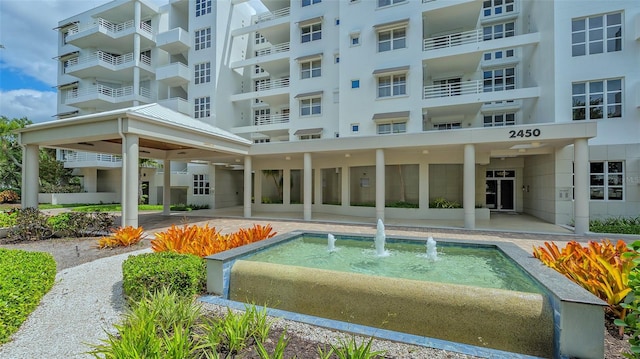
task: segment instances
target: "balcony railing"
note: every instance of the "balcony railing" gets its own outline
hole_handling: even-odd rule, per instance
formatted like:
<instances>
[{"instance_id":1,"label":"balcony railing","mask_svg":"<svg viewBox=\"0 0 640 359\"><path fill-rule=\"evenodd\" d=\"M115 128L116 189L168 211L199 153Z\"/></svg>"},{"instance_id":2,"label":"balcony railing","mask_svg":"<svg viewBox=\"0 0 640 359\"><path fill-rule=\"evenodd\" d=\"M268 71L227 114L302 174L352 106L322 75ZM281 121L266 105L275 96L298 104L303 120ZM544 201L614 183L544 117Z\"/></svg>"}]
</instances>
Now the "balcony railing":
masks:
<instances>
[{"instance_id":1,"label":"balcony railing","mask_svg":"<svg viewBox=\"0 0 640 359\"><path fill-rule=\"evenodd\" d=\"M289 114L272 114L274 115L266 114L262 114L264 115L259 115L254 118L254 124L255 126L264 125L287 123L289 122Z\"/></svg>"},{"instance_id":2,"label":"balcony railing","mask_svg":"<svg viewBox=\"0 0 640 359\"><path fill-rule=\"evenodd\" d=\"M282 43L271 47L258 50L255 52L255 56L258 57L265 56L276 53L286 52L290 50L290 44L291 43L287 42L286 43Z\"/></svg>"},{"instance_id":3,"label":"balcony railing","mask_svg":"<svg viewBox=\"0 0 640 359\"><path fill-rule=\"evenodd\" d=\"M439 84L435 85L425 86L423 90L423 99L426 99L444 97L455 96L471 94L478 94L483 92L483 81L465 81L467 82L444 84Z\"/></svg>"},{"instance_id":4,"label":"balcony railing","mask_svg":"<svg viewBox=\"0 0 640 359\"><path fill-rule=\"evenodd\" d=\"M264 22L283 17L289 16L290 14L290 8L288 7L286 8L281 9L271 12L264 13L257 15L255 22L255 23L259 23Z\"/></svg>"},{"instance_id":5,"label":"balcony railing","mask_svg":"<svg viewBox=\"0 0 640 359\"><path fill-rule=\"evenodd\" d=\"M85 162L89 161L117 163L122 162L121 156L108 154L85 152L68 151L64 151L61 155L60 161L69 162Z\"/></svg>"},{"instance_id":6,"label":"balcony railing","mask_svg":"<svg viewBox=\"0 0 640 359\"><path fill-rule=\"evenodd\" d=\"M133 95L133 86L127 86L118 88L114 88L98 84L100 85L95 86L83 89L75 89L71 90L66 93L65 98L66 102L71 101L80 97L93 95L96 94L112 98L116 100L120 98ZM139 91L141 96L152 99L151 90L142 86Z\"/></svg>"},{"instance_id":7,"label":"balcony railing","mask_svg":"<svg viewBox=\"0 0 640 359\"><path fill-rule=\"evenodd\" d=\"M424 39L423 44L423 51L428 51L435 50L473 43L478 43L483 41L483 34L481 29L474 30L468 31L463 32L440 36Z\"/></svg>"},{"instance_id":8,"label":"balcony railing","mask_svg":"<svg viewBox=\"0 0 640 359\"><path fill-rule=\"evenodd\" d=\"M97 18L94 23L79 25L72 26L68 31L68 35L73 35L85 31L92 29L97 28L101 29L109 33L116 34L123 31L130 29L134 27L134 20L129 20L122 23L116 24L113 23L101 18ZM152 29L150 25L144 22L140 22L140 29L152 35Z\"/></svg>"},{"instance_id":9,"label":"balcony railing","mask_svg":"<svg viewBox=\"0 0 640 359\"><path fill-rule=\"evenodd\" d=\"M289 77L275 80L270 80L262 81L256 84L255 89L255 91L262 91L274 89L283 88L289 87L290 83Z\"/></svg>"},{"instance_id":10,"label":"balcony railing","mask_svg":"<svg viewBox=\"0 0 640 359\"><path fill-rule=\"evenodd\" d=\"M105 52L99 50L87 56L78 57L65 61L65 66L68 72L70 67L83 64L90 62L96 61L103 62L107 64L115 66L124 64L133 61L133 53L129 53L118 56L115 56ZM150 64L150 58L149 60L149 66Z\"/></svg>"}]
</instances>

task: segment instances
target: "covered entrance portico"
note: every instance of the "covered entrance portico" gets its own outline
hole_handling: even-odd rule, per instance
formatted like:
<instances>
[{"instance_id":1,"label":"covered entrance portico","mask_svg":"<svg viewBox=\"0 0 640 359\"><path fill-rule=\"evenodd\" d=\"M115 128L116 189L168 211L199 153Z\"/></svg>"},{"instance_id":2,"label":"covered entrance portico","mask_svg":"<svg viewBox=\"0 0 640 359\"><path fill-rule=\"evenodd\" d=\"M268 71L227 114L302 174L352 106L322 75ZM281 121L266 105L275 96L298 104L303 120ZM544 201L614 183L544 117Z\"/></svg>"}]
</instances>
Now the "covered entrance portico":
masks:
<instances>
[{"instance_id":1,"label":"covered entrance portico","mask_svg":"<svg viewBox=\"0 0 640 359\"><path fill-rule=\"evenodd\" d=\"M122 181L121 186L122 226L138 226L139 161L141 157L163 161L164 170L163 198L170 199L170 161L214 160L219 156L245 156L248 152L251 142L240 137L156 104L150 104L39 124L31 125L18 131L20 143L23 147L22 207L38 207L39 175L38 173L39 147L47 147L69 149L85 152L93 152L122 155ZM163 213L169 214L170 200L163 200Z\"/></svg>"}]
</instances>

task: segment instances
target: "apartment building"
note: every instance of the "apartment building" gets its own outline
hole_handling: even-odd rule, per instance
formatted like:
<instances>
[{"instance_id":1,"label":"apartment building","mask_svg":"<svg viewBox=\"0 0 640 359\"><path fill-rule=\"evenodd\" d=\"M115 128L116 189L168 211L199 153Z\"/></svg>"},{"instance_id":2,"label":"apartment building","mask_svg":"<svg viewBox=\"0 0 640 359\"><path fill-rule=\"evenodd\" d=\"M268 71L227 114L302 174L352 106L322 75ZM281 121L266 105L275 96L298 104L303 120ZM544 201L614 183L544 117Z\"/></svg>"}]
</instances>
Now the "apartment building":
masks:
<instances>
[{"instance_id":1,"label":"apartment building","mask_svg":"<svg viewBox=\"0 0 640 359\"><path fill-rule=\"evenodd\" d=\"M160 175L147 168L131 178L149 177L150 201L159 202L169 194L162 186L170 180L172 200L211 204L212 208L242 206L246 217L253 211L301 213L308 221L316 212L380 218L463 220L466 228L473 228L476 221L489 220L493 211L525 213L555 224L574 224L578 233L588 230L588 219L640 214L640 65L640 5L637 1L429 0L276 0L252 1L172 0L160 8L145 0L117 0L60 22L59 119L101 118L119 109L155 106L160 118L182 117L212 126L247 146L241 151L227 151L221 146L209 154L188 149L155 158L184 174ZM88 193L107 189L121 199L122 183L115 180L121 167L98 160L92 163L66 162L83 169ZM163 146L141 143L139 155L155 153ZM87 151L103 148L87 134ZM83 146L75 143L65 155L72 159ZM113 147L115 161L126 151ZM440 209L456 202L461 208Z\"/></svg>"}]
</instances>

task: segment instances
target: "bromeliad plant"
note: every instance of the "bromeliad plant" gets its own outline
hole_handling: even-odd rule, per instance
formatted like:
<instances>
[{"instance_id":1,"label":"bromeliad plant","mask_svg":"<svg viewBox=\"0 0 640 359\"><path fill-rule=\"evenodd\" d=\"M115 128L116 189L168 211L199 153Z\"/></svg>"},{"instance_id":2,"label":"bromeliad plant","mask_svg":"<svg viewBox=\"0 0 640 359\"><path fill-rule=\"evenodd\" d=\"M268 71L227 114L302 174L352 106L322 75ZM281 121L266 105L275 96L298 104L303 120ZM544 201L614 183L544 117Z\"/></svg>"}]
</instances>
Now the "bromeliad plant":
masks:
<instances>
[{"instance_id":1,"label":"bromeliad plant","mask_svg":"<svg viewBox=\"0 0 640 359\"><path fill-rule=\"evenodd\" d=\"M624 241L620 240L615 244L608 240L604 240L600 243L589 241L586 247L575 241L571 241L560 251L554 242L545 242L543 247L533 248L533 255L545 264L559 272L608 303L611 312L616 318L624 319L627 309L620 305L631 290L629 286L629 274L636 265L633 259L637 257L636 253L629 249Z\"/></svg>"},{"instance_id":2,"label":"bromeliad plant","mask_svg":"<svg viewBox=\"0 0 640 359\"><path fill-rule=\"evenodd\" d=\"M114 233L112 235L107 237L103 237L98 240L98 248L112 248L120 246L129 246L137 244L145 238L142 227L135 228L132 226L125 226L111 231Z\"/></svg>"},{"instance_id":3,"label":"bromeliad plant","mask_svg":"<svg viewBox=\"0 0 640 359\"><path fill-rule=\"evenodd\" d=\"M164 232L156 233L155 239L151 240L151 249L156 252L170 251L182 254L192 254L203 257L272 237L276 234L270 225L264 226L257 224L250 228L246 229L241 229L236 232L229 234L222 234L214 227L210 227L206 224L202 227L195 225L191 226L187 225L180 227L174 225Z\"/></svg>"}]
</instances>

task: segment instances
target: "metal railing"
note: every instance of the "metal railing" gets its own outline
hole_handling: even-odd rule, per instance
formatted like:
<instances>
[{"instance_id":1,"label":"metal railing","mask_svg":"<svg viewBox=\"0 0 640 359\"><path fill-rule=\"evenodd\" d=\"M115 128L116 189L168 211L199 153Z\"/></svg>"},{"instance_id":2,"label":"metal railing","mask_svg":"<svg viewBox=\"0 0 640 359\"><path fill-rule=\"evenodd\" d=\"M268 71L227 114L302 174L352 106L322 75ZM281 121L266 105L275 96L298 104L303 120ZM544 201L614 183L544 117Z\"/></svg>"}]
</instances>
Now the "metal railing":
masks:
<instances>
[{"instance_id":1,"label":"metal railing","mask_svg":"<svg viewBox=\"0 0 640 359\"><path fill-rule=\"evenodd\" d=\"M255 23L259 23L264 22L283 17L285 17L290 15L290 7L285 8L281 9L271 12L264 13L257 15L255 22Z\"/></svg>"},{"instance_id":2,"label":"metal railing","mask_svg":"<svg viewBox=\"0 0 640 359\"><path fill-rule=\"evenodd\" d=\"M63 152L60 160L67 162L82 162L93 161L106 162L117 163L122 162L121 156L110 154L96 153L86 152L67 151Z\"/></svg>"},{"instance_id":3,"label":"metal railing","mask_svg":"<svg viewBox=\"0 0 640 359\"><path fill-rule=\"evenodd\" d=\"M65 61L66 72L71 71L71 67L82 64L95 61L103 62L110 65L116 66L131 62L133 62L133 53L129 53L117 56L116 56L99 50L95 52L86 56L77 57L69 60ZM150 66L150 59L148 59L149 63ZM147 56L141 55L145 57Z\"/></svg>"},{"instance_id":4,"label":"metal railing","mask_svg":"<svg viewBox=\"0 0 640 359\"><path fill-rule=\"evenodd\" d=\"M254 126L265 125L287 123L289 122L289 114L272 114L274 115L266 114L255 116L254 121Z\"/></svg>"},{"instance_id":5,"label":"metal railing","mask_svg":"<svg viewBox=\"0 0 640 359\"><path fill-rule=\"evenodd\" d=\"M140 58L141 63L142 63L148 66L151 66L151 59L150 57L143 54L142 55L141 53Z\"/></svg>"},{"instance_id":6,"label":"metal railing","mask_svg":"<svg viewBox=\"0 0 640 359\"><path fill-rule=\"evenodd\" d=\"M423 99L426 99L444 97L472 94L478 94L483 92L483 82L478 80L475 81L469 81L457 83L441 84L426 86L423 89Z\"/></svg>"},{"instance_id":7,"label":"metal railing","mask_svg":"<svg viewBox=\"0 0 640 359\"><path fill-rule=\"evenodd\" d=\"M134 20L129 20L122 23L116 24L102 18L98 18L92 23L80 25L76 25L69 28L68 33L69 35L73 35L81 32L96 28L104 29L108 33L116 34L134 27ZM152 35L152 29L150 25L144 22L140 22L140 29Z\"/></svg>"},{"instance_id":8,"label":"metal railing","mask_svg":"<svg viewBox=\"0 0 640 359\"><path fill-rule=\"evenodd\" d=\"M288 77L282 79L261 81L257 83L257 86L255 86L255 91L261 91L274 89L283 88L289 87L290 83L290 81Z\"/></svg>"},{"instance_id":9,"label":"metal railing","mask_svg":"<svg viewBox=\"0 0 640 359\"><path fill-rule=\"evenodd\" d=\"M446 48L472 43L478 43L483 41L483 33L481 28L473 30L457 33L434 37L428 38L423 40L423 51L428 51Z\"/></svg>"},{"instance_id":10,"label":"metal railing","mask_svg":"<svg viewBox=\"0 0 640 359\"><path fill-rule=\"evenodd\" d=\"M268 55L276 53L286 52L290 50L290 42L285 42L287 43L283 43L266 48L258 50L255 51L255 57L267 56Z\"/></svg>"},{"instance_id":11,"label":"metal railing","mask_svg":"<svg viewBox=\"0 0 640 359\"><path fill-rule=\"evenodd\" d=\"M127 86L118 88L114 88L99 84L98 85L82 89L73 89L66 92L65 97L66 102L76 99L80 97L92 95L97 94L109 97L115 100L124 97L133 95L133 86ZM150 88L141 87L139 93L142 96L151 99L153 98L151 92Z\"/></svg>"}]
</instances>

